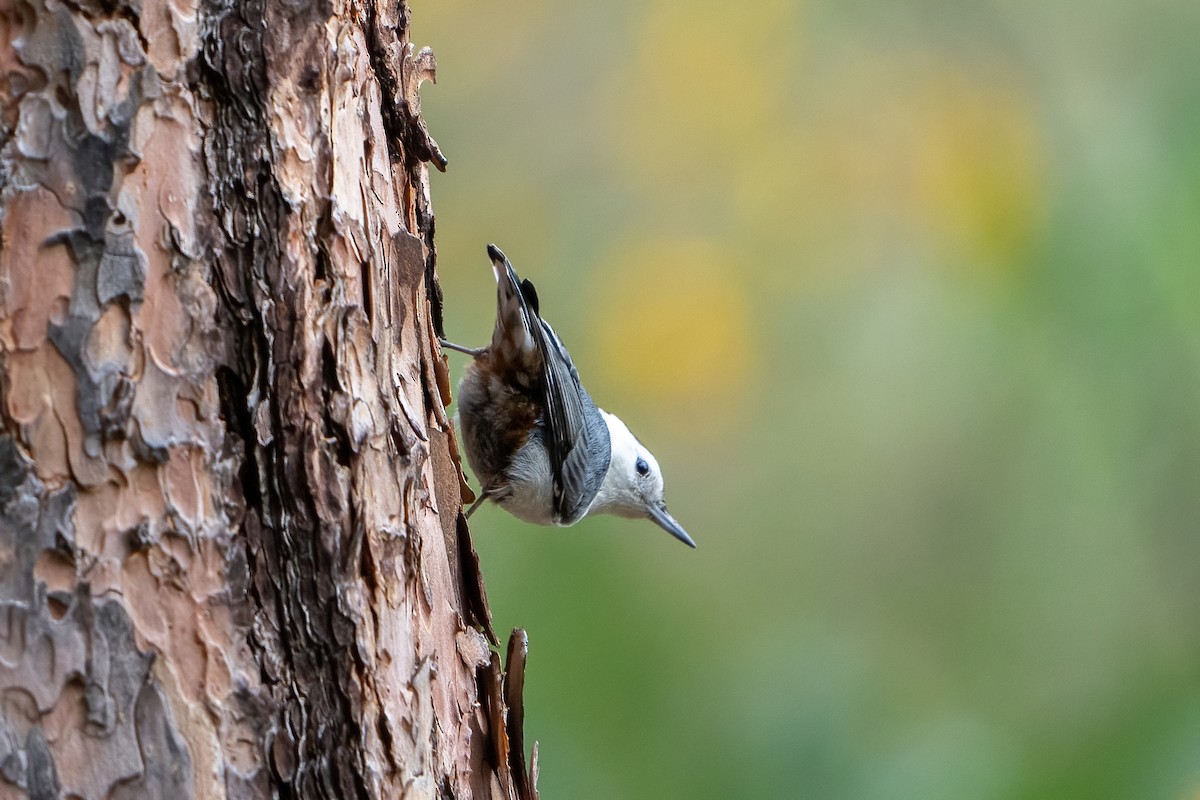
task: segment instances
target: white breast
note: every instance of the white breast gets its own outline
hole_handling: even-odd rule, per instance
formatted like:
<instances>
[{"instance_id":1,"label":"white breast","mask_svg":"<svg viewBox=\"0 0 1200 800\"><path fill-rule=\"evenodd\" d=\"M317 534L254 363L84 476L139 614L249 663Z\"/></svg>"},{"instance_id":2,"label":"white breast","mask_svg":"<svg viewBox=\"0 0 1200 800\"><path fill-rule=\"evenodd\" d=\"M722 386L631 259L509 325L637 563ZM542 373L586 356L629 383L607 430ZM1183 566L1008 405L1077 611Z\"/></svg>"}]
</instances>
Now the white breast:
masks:
<instances>
[{"instance_id":1,"label":"white breast","mask_svg":"<svg viewBox=\"0 0 1200 800\"><path fill-rule=\"evenodd\" d=\"M510 496L499 502L505 510L524 521L541 525L554 525L552 475L548 456L545 449L538 443L530 441L517 452L508 470Z\"/></svg>"}]
</instances>

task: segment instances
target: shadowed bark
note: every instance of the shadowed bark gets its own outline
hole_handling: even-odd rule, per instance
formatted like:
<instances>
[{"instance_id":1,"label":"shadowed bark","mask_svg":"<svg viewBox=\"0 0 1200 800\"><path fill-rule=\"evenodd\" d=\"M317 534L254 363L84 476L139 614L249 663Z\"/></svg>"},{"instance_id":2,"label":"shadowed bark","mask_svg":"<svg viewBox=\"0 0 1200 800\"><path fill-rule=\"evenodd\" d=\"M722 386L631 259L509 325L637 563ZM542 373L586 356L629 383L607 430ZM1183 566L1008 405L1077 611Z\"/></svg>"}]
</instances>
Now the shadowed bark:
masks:
<instances>
[{"instance_id":1,"label":"shadowed bark","mask_svg":"<svg viewBox=\"0 0 1200 800\"><path fill-rule=\"evenodd\" d=\"M167 798L272 797L535 797L536 762L526 769L521 731L525 633L511 638L504 674L462 505L466 489L448 416L449 378L436 343L442 326L427 165L446 166L420 115L418 86L435 72L433 53L410 46L407 6L268 0L14 0L0 8L0 797Z\"/></svg>"}]
</instances>

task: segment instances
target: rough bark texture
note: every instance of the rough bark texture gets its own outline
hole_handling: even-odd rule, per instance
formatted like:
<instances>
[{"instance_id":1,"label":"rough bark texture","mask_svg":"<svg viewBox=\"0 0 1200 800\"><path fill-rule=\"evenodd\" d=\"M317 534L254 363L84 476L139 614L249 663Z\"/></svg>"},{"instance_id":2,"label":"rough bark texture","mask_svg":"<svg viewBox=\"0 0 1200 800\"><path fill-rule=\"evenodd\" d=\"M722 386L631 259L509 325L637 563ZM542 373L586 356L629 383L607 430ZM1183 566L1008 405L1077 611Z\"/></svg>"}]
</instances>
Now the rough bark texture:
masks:
<instances>
[{"instance_id":1,"label":"rough bark texture","mask_svg":"<svg viewBox=\"0 0 1200 800\"><path fill-rule=\"evenodd\" d=\"M0 14L0 798L377 797L535 797L536 762L526 771L520 727L525 634L514 633L503 673L462 506L466 490L446 413L449 379L436 342L441 325L427 165L446 166L420 115L417 86L434 74L433 54L409 46L406 5L262 0L6 0Z\"/></svg>"}]
</instances>

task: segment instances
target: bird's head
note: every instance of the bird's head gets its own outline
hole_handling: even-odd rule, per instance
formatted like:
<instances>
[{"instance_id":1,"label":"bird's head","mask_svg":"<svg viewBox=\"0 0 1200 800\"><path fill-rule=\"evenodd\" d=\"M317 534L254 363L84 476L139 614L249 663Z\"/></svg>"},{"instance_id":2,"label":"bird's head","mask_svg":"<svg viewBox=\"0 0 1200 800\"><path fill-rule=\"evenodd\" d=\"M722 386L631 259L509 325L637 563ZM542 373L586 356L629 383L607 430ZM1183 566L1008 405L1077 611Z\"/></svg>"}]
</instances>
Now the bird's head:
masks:
<instances>
[{"instance_id":1,"label":"bird's head","mask_svg":"<svg viewBox=\"0 0 1200 800\"><path fill-rule=\"evenodd\" d=\"M696 547L695 543L679 523L668 513L664 499L664 481L658 462L618 417L601 411L609 430L611 443L611 461L601 489L590 511L632 518L649 518L669 533L691 547Z\"/></svg>"}]
</instances>

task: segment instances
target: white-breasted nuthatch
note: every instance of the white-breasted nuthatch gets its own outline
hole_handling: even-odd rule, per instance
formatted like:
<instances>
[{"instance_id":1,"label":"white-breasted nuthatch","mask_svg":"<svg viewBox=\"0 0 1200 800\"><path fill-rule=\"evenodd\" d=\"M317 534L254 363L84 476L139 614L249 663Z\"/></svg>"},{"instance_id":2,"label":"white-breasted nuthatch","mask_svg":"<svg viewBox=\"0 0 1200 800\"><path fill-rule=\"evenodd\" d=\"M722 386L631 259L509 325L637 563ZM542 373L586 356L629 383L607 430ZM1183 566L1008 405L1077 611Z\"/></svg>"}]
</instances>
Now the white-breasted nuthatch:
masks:
<instances>
[{"instance_id":1,"label":"white-breasted nuthatch","mask_svg":"<svg viewBox=\"0 0 1200 800\"><path fill-rule=\"evenodd\" d=\"M442 346L474 356L459 386L457 418L467 459L483 487L479 498L467 513L468 517L487 498L517 517L534 524L570 526L589 514L608 513L631 518L649 518L692 548L696 544L667 510L663 497L663 480L657 461L618 417L597 408L583 387L569 354L549 324L540 317L538 298L532 282L520 280L506 256L493 244L487 248L496 275L498 306L491 345L476 350L441 340Z\"/></svg>"}]
</instances>

